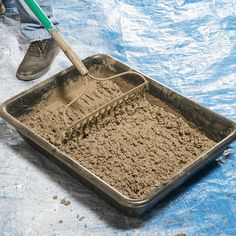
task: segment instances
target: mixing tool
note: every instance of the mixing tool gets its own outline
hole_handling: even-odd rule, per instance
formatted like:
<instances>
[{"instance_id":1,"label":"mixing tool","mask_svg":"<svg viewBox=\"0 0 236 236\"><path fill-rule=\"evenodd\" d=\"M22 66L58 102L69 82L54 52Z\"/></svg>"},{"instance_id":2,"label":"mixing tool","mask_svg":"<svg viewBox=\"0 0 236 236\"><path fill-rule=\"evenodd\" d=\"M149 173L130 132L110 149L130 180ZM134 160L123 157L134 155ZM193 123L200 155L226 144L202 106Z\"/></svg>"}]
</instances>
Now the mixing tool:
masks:
<instances>
[{"instance_id":1,"label":"mixing tool","mask_svg":"<svg viewBox=\"0 0 236 236\"><path fill-rule=\"evenodd\" d=\"M77 128L81 128L88 123L97 118L101 115L103 115L107 112L131 98L142 92L146 87L148 83L144 76L136 72L132 71L128 71L121 73L105 78L98 78L91 75L81 60L63 38L56 27L52 23L39 6L34 0L25 0L26 3L33 12L37 18L41 23L47 30L65 54L75 67L78 70L85 80L85 88L82 93L75 97L70 103L66 105L63 114L64 121L67 127L70 128L77 125ZM88 78L99 81L111 80L128 74L133 74L142 79L143 83L142 83L126 92L113 100L92 112L82 118L77 120L70 124L67 119L66 113L69 107L84 94L86 93L88 86Z\"/></svg>"}]
</instances>

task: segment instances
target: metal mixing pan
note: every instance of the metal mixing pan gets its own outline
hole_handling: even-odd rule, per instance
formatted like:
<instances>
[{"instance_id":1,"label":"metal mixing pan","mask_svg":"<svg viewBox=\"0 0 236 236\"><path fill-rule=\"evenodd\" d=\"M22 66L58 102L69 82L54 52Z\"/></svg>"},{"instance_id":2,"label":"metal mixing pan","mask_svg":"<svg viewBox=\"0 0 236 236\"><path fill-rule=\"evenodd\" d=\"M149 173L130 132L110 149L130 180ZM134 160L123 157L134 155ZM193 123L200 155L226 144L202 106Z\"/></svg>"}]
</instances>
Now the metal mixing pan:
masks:
<instances>
[{"instance_id":1,"label":"metal mixing pan","mask_svg":"<svg viewBox=\"0 0 236 236\"><path fill-rule=\"evenodd\" d=\"M148 91L152 96L157 97L183 115L185 119L193 123L210 138L214 139L217 143L213 148L204 153L183 170L174 176L162 185L153 193L144 200L137 200L126 197L78 163L69 156L61 152L54 146L20 122L17 118L21 115L31 110L33 106L49 95L53 88L57 87L74 78L78 73L74 67L70 67L29 89L13 97L1 104L0 109L0 115L9 123L14 126L26 141L43 153L53 161L61 165L66 170L82 182L125 213L129 215L140 215L152 207L160 200L188 179L211 161L218 157L236 137L236 124L232 121L225 118L203 107L172 90L144 75L150 83ZM96 64L104 65L116 73L133 69L114 58L106 55L95 55L83 60L87 68ZM134 80L130 74L126 79L130 79Z\"/></svg>"}]
</instances>

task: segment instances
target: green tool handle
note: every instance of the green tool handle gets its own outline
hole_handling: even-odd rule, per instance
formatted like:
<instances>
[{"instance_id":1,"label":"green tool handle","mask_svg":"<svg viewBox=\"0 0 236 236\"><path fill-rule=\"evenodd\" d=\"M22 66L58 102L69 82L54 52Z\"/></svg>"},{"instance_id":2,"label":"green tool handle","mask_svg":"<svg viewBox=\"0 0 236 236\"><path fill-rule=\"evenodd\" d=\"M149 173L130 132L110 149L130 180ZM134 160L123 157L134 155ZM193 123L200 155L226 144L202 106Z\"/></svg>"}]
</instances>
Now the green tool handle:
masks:
<instances>
[{"instance_id":1,"label":"green tool handle","mask_svg":"<svg viewBox=\"0 0 236 236\"><path fill-rule=\"evenodd\" d=\"M58 30L52 23L39 6L34 0L25 0L25 2L29 7L35 15L37 18L48 31L52 37L63 51L65 54L82 75L85 75L89 72L83 63L76 54L71 48L65 41L58 31Z\"/></svg>"}]
</instances>

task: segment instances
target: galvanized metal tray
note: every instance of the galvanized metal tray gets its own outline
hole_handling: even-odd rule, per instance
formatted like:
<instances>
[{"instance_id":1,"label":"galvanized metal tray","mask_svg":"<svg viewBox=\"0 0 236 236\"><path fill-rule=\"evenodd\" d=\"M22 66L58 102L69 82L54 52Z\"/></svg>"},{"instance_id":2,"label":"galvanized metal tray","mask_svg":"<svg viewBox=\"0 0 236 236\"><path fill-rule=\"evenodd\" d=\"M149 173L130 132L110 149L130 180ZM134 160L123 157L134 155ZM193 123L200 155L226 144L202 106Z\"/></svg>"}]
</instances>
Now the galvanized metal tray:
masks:
<instances>
[{"instance_id":1,"label":"galvanized metal tray","mask_svg":"<svg viewBox=\"0 0 236 236\"><path fill-rule=\"evenodd\" d=\"M143 200L135 199L131 199L123 195L115 189L85 168L69 156L59 150L54 146L34 132L30 128L26 126L17 119L19 116L31 110L33 106L39 102L47 96L53 88L57 87L74 78L78 73L74 67L70 67L29 89L11 98L0 105L0 115L9 123L14 126L25 140L53 161L60 165L64 169L100 195L126 214L133 216L142 214L153 206L164 197L179 186L211 161L215 159L226 149L228 145L236 139L236 124L232 121L223 117L196 103L156 81L144 75L149 82L149 87L147 92L160 99L180 113L190 122L194 123L197 127L209 137L217 141L215 146L200 156L185 168L159 187L149 196ZM99 54L87 58L83 61L88 69L94 65L103 65L107 67L111 70L117 73L133 69L111 56ZM128 76L126 81L133 80L132 75Z\"/></svg>"}]
</instances>

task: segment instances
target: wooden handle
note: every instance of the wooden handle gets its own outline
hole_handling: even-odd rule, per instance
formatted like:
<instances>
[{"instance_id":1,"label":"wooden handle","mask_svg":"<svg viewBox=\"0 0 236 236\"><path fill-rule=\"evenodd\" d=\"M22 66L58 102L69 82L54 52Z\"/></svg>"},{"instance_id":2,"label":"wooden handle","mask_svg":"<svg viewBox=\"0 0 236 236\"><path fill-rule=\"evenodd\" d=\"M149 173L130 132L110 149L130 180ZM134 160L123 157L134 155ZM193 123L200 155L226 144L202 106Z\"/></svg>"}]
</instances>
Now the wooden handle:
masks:
<instances>
[{"instance_id":1,"label":"wooden handle","mask_svg":"<svg viewBox=\"0 0 236 236\"><path fill-rule=\"evenodd\" d=\"M69 59L72 63L78 70L82 75L86 75L88 72L87 68L85 66L78 56L75 53L71 48L65 41L61 36L58 31L52 31L51 34L53 38Z\"/></svg>"}]
</instances>

